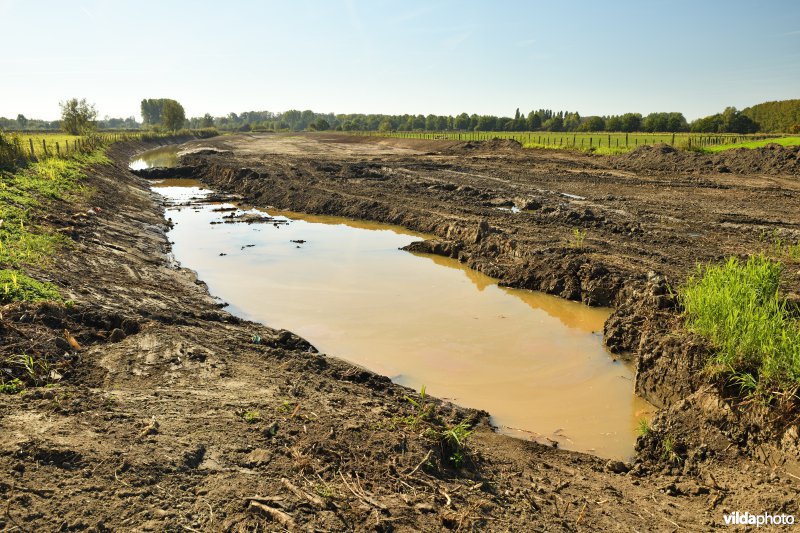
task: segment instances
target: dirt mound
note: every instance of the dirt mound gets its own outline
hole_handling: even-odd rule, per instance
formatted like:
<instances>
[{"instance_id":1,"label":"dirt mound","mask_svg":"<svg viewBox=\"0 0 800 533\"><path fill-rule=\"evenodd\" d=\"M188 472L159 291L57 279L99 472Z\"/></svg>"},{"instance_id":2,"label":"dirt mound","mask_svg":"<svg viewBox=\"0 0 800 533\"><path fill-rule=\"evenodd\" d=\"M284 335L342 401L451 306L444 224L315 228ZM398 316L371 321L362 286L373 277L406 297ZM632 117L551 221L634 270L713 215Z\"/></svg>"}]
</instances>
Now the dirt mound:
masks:
<instances>
[{"instance_id":1,"label":"dirt mound","mask_svg":"<svg viewBox=\"0 0 800 533\"><path fill-rule=\"evenodd\" d=\"M800 147L786 147L773 143L762 148L750 149L742 148L730 150L714 154L702 154L679 150L665 144L647 145L641 146L630 152L613 158L612 167L629 170L644 170L698 172L785 174L800 175Z\"/></svg>"},{"instance_id":2,"label":"dirt mound","mask_svg":"<svg viewBox=\"0 0 800 533\"><path fill-rule=\"evenodd\" d=\"M512 151L522 149L522 144L513 139L506 139L494 138L494 139L483 141L469 141L457 143L442 151L442 153L451 154L455 154L469 152L485 152Z\"/></svg>"}]
</instances>

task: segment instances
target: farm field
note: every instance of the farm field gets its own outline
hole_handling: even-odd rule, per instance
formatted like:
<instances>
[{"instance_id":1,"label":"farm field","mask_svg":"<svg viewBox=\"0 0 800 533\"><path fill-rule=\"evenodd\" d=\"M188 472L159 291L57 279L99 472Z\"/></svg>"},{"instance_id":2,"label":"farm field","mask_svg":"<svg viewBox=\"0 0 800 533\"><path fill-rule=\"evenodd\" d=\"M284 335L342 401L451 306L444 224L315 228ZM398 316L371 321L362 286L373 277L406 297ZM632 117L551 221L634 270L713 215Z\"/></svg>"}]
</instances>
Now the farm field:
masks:
<instances>
[{"instance_id":1,"label":"farm field","mask_svg":"<svg viewBox=\"0 0 800 533\"><path fill-rule=\"evenodd\" d=\"M88 136L84 135L71 135L60 132L0 132L4 150L0 148L0 166L10 166L16 162L44 160L48 158L67 158L77 153L86 153L90 152L100 145L105 145L121 141L137 141L197 136L201 137L218 134L215 130L182 130L174 132L137 131L113 132L100 131Z\"/></svg>"},{"instance_id":2,"label":"farm field","mask_svg":"<svg viewBox=\"0 0 800 533\"><path fill-rule=\"evenodd\" d=\"M750 135L733 134L666 133L574 132L355 132L353 135L413 139L471 141L498 139L512 139L529 148L575 149L609 155L624 153L645 145L666 144L677 148L711 152L740 147L759 147L774 141L784 145L798 142L796 137L786 137L779 135L754 134Z\"/></svg>"}]
</instances>

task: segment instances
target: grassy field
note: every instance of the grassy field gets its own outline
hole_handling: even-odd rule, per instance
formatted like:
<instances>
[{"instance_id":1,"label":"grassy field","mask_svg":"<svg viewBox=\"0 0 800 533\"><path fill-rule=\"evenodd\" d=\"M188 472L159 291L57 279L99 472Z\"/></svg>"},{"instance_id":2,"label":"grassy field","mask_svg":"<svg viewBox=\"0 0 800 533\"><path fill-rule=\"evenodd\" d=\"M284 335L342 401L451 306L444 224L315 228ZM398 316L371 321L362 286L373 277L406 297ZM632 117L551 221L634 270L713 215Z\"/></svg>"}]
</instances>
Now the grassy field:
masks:
<instances>
[{"instance_id":1,"label":"grassy field","mask_svg":"<svg viewBox=\"0 0 800 533\"><path fill-rule=\"evenodd\" d=\"M360 135L402 138L439 139L463 141L501 139L515 139L527 148L575 149L604 154L624 153L640 146L662 143L681 149L689 149L701 151L713 151L741 147L753 147L774 142L785 144L800 144L800 138L763 135L673 133L623 133L583 132L579 133L565 132L350 132Z\"/></svg>"},{"instance_id":2,"label":"grassy field","mask_svg":"<svg viewBox=\"0 0 800 533\"><path fill-rule=\"evenodd\" d=\"M134 134L99 134L92 137L71 135L60 133L7 133L3 135L4 140L13 147L16 158L26 160L42 160L52 157L68 157L79 152L84 153L92 150L95 146L127 138ZM5 162L0 160L0 164Z\"/></svg>"},{"instance_id":3,"label":"grassy field","mask_svg":"<svg viewBox=\"0 0 800 533\"><path fill-rule=\"evenodd\" d=\"M768 144L773 143L779 144L783 146L800 146L800 136L791 136L787 137L783 137L749 141L743 142L736 144L726 144L715 146L711 146L704 149L704 151L711 152L717 152L735 148L746 148L750 149L762 147Z\"/></svg>"},{"instance_id":4,"label":"grassy field","mask_svg":"<svg viewBox=\"0 0 800 533\"><path fill-rule=\"evenodd\" d=\"M150 140L158 138L179 137L210 137L218 134L215 129L204 130L182 130L174 132L154 132L150 131L115 133L109 132L97 132L89 136L81 136L69 135L59 132L33 133L0 132L0 168L10 168L27 161L41 161L52 157L69 158L77 154L92 152L95 148L115 142L126 140Z\"/></svg>"}]
</instances>

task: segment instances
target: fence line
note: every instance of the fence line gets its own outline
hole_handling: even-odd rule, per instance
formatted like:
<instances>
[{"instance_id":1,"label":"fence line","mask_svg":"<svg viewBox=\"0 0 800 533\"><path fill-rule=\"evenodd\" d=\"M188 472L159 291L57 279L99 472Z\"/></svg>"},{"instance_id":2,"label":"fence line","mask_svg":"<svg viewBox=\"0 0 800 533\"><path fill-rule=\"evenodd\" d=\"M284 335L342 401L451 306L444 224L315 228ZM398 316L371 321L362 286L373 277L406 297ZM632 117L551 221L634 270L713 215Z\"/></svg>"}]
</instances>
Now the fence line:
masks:
<instances>
[{"instance_id":1,"label":"fence line","mask_svg":"<svg viewBox=\"0 0 800 533\"><path fill-rule=\"evenodd\" d=\"M9 167L18 164L53 157L66 158L81 153L88 153L102 146L108 145L116 142L133 140L144 141L180 136L212 136L218 134L209 130L188 130L184 131L164 133L148 132L102 133L76 137L72 139L65 139L55 134L47 133L41 134L41 143L33 137L28 137L26 141L23 136L16 134L4 134L0 131L0 167ZM57 137L63 141L63 145L57 140L52 139L48 140L48 136Z\"/></svg>"},{"instance_id":2,"label":"fence line","mask_svg":"<svg viewBox=\"0 0 800 533\"><path fill-rule=\"evenodd\" d=\"M413 132L405 131L348 131L343 133L360 136L401 138L435 140L482 141L497 139L515 139L525 146L538 147L557 147L590 150L600 149L623 150L634 148L643 145L652 145L660 143L683 149L701 149L705 147L726 144L737 144L782 136L775 134L709 134L682 132L665 132L657 133L635 132L508 132L468 131L429 132L417 131Z\"/></svg>"}]
</instances>

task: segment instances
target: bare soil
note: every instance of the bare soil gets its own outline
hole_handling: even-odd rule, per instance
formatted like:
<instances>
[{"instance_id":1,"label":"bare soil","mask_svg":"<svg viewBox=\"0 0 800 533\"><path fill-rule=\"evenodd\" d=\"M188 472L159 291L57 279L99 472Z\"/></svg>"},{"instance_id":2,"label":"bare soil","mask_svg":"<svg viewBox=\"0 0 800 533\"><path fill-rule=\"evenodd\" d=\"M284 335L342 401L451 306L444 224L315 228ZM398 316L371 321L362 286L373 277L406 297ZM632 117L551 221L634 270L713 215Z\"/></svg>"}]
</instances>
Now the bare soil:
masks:
<instances>
[{"instance_id":1,"label":"bare soil","mask_svg":"<svg viewBox=\"0 0 800 533\"><path fill-rule=\"evenodd\" d=\"M700 372L706 347L683 332L666 285L676 286L698 262L757 251L764 231L797 239L800 217L798 173L668 170L623 159L489 145L317 135L240 135L188 143L201 153L183 158L190 170L222 193L235 193L258 205L396 223L438 236L416 248L454 257L513 286L537 289L594 305L613 305L616 311L605 327L609 347L637 361L637 391L663 408L628 465L499 435L489 427L487 414L431 399L431 414L415 426L414 393L372 373L318 353L302 338L230 316L192 273L171 262L163 206L145 181L127 171L128 158L147 145L115 145L110 152L114 164L94 168L86 183L94 192L84 205L55 205L43 223L61 228L74 244L50 264L38 266L37 277L54 281L75 305L16 304L0 309L1 353L59 354L60 384L0 398L0 529L34 531L490 530L704 530L723 526L723 512L741 511L800 514L800 452L796 410L779 413L741 404ZM459 468L436 433L465 420L474 425ZM792 264L784 282L797 290L799 269ZM64 328L81 344L80 351L64 344ZM577 247L573 230L586 231L585 243Z\"/></svg>"}]
</instances>

